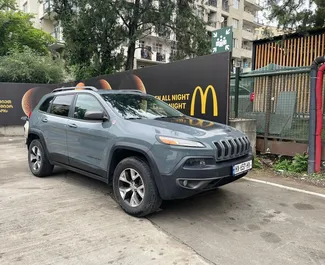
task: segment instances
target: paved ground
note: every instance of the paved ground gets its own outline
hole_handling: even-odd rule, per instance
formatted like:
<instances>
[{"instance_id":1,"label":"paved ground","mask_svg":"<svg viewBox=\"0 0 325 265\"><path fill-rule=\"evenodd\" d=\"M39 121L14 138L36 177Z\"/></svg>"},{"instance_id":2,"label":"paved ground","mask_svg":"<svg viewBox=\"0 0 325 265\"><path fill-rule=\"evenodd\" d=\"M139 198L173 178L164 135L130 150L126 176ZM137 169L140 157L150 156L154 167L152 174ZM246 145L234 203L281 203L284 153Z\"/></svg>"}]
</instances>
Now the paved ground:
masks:
<instances>
[{"instance_id":1,"label":"paved ground","mask_svg":"<svg viewBox=\"0 0 325 265\"><path fill-rule=\"evenodd\" d=\"M26 160L26 151L20 141L0 140L0 265L15 264L165 264L250 264L325 264L325 198L293 191L245 180L241 180L214 191L185 200L169 202L164 204L163 210L150 217L150 220L132 218L123 213L110 196L111 191L100 182L69 172L59 171L52 177L41 179L33 177L28 170ZM321 189L312 188L295 183L291 183L297 188L309 189L314 192L325 192ZM285 185L291 185L290 180L285 180Z\"/></svg>"}]
</instances>

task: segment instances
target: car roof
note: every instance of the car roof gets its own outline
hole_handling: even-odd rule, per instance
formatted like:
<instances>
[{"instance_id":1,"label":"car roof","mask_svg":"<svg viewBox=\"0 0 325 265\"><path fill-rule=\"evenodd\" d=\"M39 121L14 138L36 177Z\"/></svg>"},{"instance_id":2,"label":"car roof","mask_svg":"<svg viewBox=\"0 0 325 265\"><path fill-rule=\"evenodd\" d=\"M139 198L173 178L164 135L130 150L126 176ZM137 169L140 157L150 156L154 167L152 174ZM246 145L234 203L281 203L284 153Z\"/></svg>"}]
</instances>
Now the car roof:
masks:
<instances>
[{"instance_id":1,"label":"car roof","mask_svg":"<svg viewBox=\"0 0 325 265\"><path fill-rule=\"evenodd\" d=\"M61 88L57 88L53 90L50 94L59 95L69 94L74 93L81 93L100 94L141 94L146 95L148 94L141 92L143 91L133 89L113 90L101 89L97 89L94 87L80 87L80 89L76 89L76 87L63 87Z\"/></svg>"}]
</instances>

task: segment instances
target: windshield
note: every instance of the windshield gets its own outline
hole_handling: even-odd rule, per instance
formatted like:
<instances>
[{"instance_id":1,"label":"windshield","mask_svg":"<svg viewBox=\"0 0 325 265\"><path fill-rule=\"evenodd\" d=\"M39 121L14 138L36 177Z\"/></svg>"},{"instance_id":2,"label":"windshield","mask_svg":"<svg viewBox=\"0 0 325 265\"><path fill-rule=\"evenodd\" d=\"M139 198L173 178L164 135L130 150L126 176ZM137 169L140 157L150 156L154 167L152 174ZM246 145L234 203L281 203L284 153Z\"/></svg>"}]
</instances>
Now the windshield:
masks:
<instances>
[{"instance_id":1,"label":"windshield","mask_svg":"<svg viewBox=\"0 0 325 265\"><path fill-rule=\"evenodd\" d=\"M141 94L133 94L103 94L101 95L106 102L121 116L126 119L155 119L159 118L180 117L184 115L170 106L164 102L157 99L155 97Z\"/></svg>"}]
</instances>

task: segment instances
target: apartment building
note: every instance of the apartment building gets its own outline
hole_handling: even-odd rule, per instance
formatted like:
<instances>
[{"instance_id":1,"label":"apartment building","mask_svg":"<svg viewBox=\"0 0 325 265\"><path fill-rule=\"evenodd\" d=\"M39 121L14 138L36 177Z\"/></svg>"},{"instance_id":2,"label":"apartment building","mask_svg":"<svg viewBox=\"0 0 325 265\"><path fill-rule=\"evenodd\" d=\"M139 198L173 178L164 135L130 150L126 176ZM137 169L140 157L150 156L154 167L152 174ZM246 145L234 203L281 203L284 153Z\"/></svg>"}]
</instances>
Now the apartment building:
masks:
<instances>
[{"instance_id":1,"label":"apartment building","mask_svg":"<svg viewBox=\"0 0 325 265\"><path fill-rule=\"evenodd\" d=\"M255 30L261 26L258 20L258 12L262 10L262 7L258 4L257 0L197 0L197 12L199 16L203 16L204 20L208 23L207 30L210 32L228 26L232 26L233 30L233 44L232 63L233 69L237 66L241 67L244 72L251 70L252 56L252 41L256 40Z\"/></svg>"},{"instance_id":2,"label":"apartment building","mask_svg":"<svg viewBox=\"0 0 325 265\"><path fill-rule=\"evenodd\" d=\"M260 26L257 20L257 13L263 8L256 2L259 0L196 0L194 11L197 15L201 17L208 23L207 27L207 31L211 33L212 31L228 26L233 26L233 59L232 61L233 67L240 66L245 71L251 70L252 54L252 41L255 40L255 29ZM175 36L172 35L167 37L157 34L152 31L144 38L137 43L134 66L136 68L140 68L169 62L170 56L176 50L175 41ZM64 47L64 41L60 24L54 19L54 15L50 8L53 0L17 0L18 7L23 11L35 14L34 26L50 33L58 40L52 47L54 49L59 49Z\"/></svg>"}]
</instances>

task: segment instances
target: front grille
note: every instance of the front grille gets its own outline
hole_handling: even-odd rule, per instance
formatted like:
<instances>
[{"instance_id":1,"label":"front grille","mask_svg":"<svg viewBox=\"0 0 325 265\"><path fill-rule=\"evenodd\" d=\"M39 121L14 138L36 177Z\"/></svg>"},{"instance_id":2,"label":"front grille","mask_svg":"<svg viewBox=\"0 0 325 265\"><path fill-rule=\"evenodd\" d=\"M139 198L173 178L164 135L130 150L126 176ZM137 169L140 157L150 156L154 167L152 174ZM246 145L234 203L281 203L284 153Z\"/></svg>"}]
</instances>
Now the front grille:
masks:
<instances>
[{"instance_id":1,"label":"front grille","mask_svg":"<svg viewBox=\"0 0 325 265\"><path fill-rule=\"evenodd\" d=\"M217 160L220 161L234 158L243 156L248 154L250 149L250 142L248 138L249 137L242 137L238 138L234 138L230 139L222 140L218 142L214 142L215 147L216 145L217 151Z\"/></svg>"}]
</instances>

